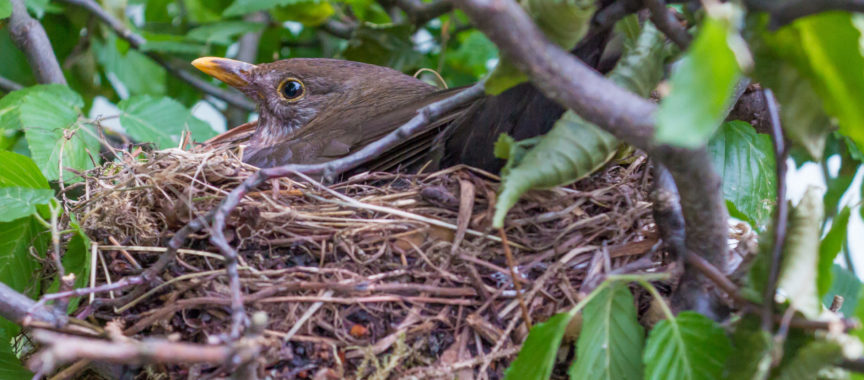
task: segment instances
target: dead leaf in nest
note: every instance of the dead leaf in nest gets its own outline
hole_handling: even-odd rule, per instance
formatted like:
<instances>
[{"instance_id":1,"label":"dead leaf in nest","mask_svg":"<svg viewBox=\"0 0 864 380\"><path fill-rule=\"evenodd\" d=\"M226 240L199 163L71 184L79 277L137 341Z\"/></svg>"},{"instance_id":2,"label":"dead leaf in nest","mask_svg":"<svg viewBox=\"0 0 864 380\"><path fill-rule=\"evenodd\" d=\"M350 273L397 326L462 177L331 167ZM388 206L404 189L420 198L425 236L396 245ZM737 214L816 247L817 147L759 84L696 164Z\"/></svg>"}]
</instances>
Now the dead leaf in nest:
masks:
<instances>
[{"instance_id":1,"label":"dead leaf in nest","mask_svg":"<svg viewBox=\"0 0 864 380\"><path fill-rule=\"evenodd\" d=\"M360 324L354 324L350 329L350 334L352 337L359 338L365 337L370 334L369 333L369 329L364 326Z\"/></svg>"},{"instance_id":2,"label":"dead leaf in nest","mask_svg":"<svg viewBox=\"0 0 864 380\"><path fill-rule=\"evenodd\" d=\"M420 247L429 239L440 241L452 242L455 236L455 232L449 229L437 226L428 226L430 227L417 229L408 233L400 234L394 242L394 246L398 249L405 251L411 250L415 247Z\"/></svg>"}]
</instances>

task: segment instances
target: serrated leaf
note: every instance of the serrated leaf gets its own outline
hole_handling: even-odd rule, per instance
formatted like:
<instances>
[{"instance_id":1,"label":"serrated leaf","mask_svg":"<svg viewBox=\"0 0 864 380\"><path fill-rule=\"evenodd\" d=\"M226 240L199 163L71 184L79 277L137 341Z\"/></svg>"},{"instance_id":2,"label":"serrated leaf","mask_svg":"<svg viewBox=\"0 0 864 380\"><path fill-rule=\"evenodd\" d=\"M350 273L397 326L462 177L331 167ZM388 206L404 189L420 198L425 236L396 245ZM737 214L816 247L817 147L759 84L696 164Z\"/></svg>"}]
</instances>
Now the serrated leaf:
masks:
<instances>
[{"instance_id":1,"label":"serrated leaf","mask_svg":"<svg viewBox=\"0 0 864 380\"><path fill-rule=\"evenodd\" d=\"M507 163L501 172L502 178L501 193L497 199L493 225L500 228L503 224L506 214L522 194L531 189L553 187L573 182L590 174L604 165L615 153L619 145L618 139L596 126L583 120L573 111L567 110L546 135L539 138L538 142L529 149L525 141L510 145L517 150L511 150ZM634 47L626 52L616 67L609 75L610 79L623 86L642 95L647 95L662 77L662 62L663 36L651 23L646 23ZM499 148L496 144L496 156L501 157Z\"/></svg>"},{"instance_id":2,"label":"serrated leaf","mask_svg":"<svg viewBox=\"0 0 864 380\"><path fill-rule=\"evenodd\" d=\"M413 33L413 25L387 25L381 26L365 23L357 27L348 43L347 47L342 53L345 59L374 64L393 68L400 71L416 67L423 59L422 54L415 50L411 37Z\"/></svg>"},{"instance_id":3,"label":"serrated leaf","mask_svg":"<svg viewBox=\"0 0 864 380\"><path fill-rule=\"evenodd\" d=\"M584 36L587 32L590 21L596 8L593 0L523 0L521 4L550 41L567 50L572 49ZM527 80L526 76L517 69L506 58L501 60L486 80L485 89L488 94L496 95L518 84Z\"/></svg>"},{"instance_id":4,"label":"serrated leaf","mask_svg":"<svg viewBox=\"0 0 864 380\"><path fill-rule=\"evenodd\" d=\"M45 227L37 223L33 217L9 222L0 222L0 281L20 292L30 294L38 290L38 284L34 284L33 277L37 271L39 264L29 251L31 246L44 248L48 238Z\"/></svg>"},{"instance_id":5,"label":"serrated leaf","mask_svg":"<svg viewBox=\"0 0 864 380\"><path fill-rule=\"evenodd\" d=\"M159 149L177 147L182 132L187 130L191 131L193 139L202 141L216 134L207 124L191 115L190 111L181 104L174 100L166 97L160 98L155 98L148 96L136 96L120 102L117 107L121 110L120 123L130 136L138 141L155 143Z\"/></svg>"},{"instance_id":6,"label":"serrated leaf","mask_svg":"<svg viewBox=\"0 0 864 380\"><path fill-rule=\"evenodd\" d=\"M834 263L831 268L832 278L831 287L823 297L822 301L825 308L830 307L833 301L835 295L842 296L844 300L843 304L839 312L847 317L853 317L859 301L858 295L862 288L862 284L855 274L848 270Z\"/></svg>"},{"instance_id":7,"label":"serrated leaf","mask_svg":"<svg viewBox=\"0 0 864 380\"><path fill-rule=\"evenodd\" d=\"M31 158L9 151L0 151L0 160L3 164L0 167L0 187L23 187L35 189L49 189L48 181L44 177L35 163Z\"/></svg>"},{"instance_id":8,"label":"serrated leaf","mask_svg":"<svg viewBox=\"0 0 864 380\"><path fill-rule=\"evenodd\" d=\"M209 44L211 43L224 45L228 45L234 42L235 37L251 32L256 32L261 30L266 26L260 23L240 21L223 21L200 26L191 30L187 33L186 37L191 40Z\"/></svg>"},{"instance_id":9,"label":"serrated leaf","mask_svg":"<svg viewBox=\"0 0 864 380\"><path fill-rule=\"evenodd\" d=\"M785 367L780 368L778 380L808 380L817 379L820 371L834 365L843 357L841 348L837 343L817 340L809 343L799 350L795 356L795 359L790 361Z\"/></svg>"},{"instance_id":10,"label":"serrated leaf","mask_svg":"<svg viewBox=\"0 0 864 380\"><path fill-rule=\"evenodd\" d=\"M772 365L773 357L772 353L774 342L773 338L769 332L762 329L759 324L759 320L752 316L746 316L737 323L732 338L732 346L735 353L734 359L728 361L723 378L729 380L747 379L752 380L763 380L768 378Z\"/></svg>"},{"instance_id":11,"label":"serrated leaf","mask_svg":"<svg viewBox=\"0 0 864 380\"><path fill-rule=\"evenodd\" d=\"M707 147L715 167L723 179L723 194L725 199L732 204L729 211L732 216L746 221L758 230L763 229L769 220L776 201L776 167L772 143L768 135L756 133L755 129L748 123L739 121L731 121L723 124L709 142Z\"/></svg>"},{"instance_id":12,"label":"serrated leaf","mask_svg":"<svg viewBox=\"0 0 864 380\"><path fill-rule=\"evenodd\" d=\"M818 291L818 276L820 229L823 216L822 203L818 188L809 186L800 202L790 211L789 216L783 255L778 282L778 289L782 290L789 298L795 308L809 318L815 318L821 313L821 298Z\"/></svg>"},{"instance_id":13,"label":"serrated leaf","mask_svg":"<svg viewBox=\"0 0 864 380\"><path fill-rule=\"evenodd\" d=\"M633 297L625 283L616 282L598 293L584 308L582 329L577 344L577 359L570 368L569 373L571 379L609 379L639 379L642 375L642 349L644 345L644 329L639 325Z\"/></svg>"},{"instance_id":14,"label":"serrated leaf","mask_svg":"<svg viewBox=\"0 0 864 380\"><path fill-rule=\"evenodd\" d=\"M163 95L166 90L166 73L164 69L143 54L133 49L129 49L128 43L117 39L112 33L104 43L97 40L93 42L93 48L98 62L102 65L108 80L121 98L126 98L132 95Z\"/></svg>"},{"instance_id":15,"label":"serrated leaf","mask_svg":"<svg viewBox=\"0 0 864 380\"><path fill-rule=\"evenodd\" d=\"M49 189L36 189L20 187L2 187L0 190L0 223L4 222L8 222L29 216L36 212L36 206L48 204L53 198L53 190Z\"/></svg>"},{"instance_id":16,"label":"serrated leaf","mask_svg":"<svg viewBox=\"0 0 864 380\"><path fill-rule=\"evenodd\" d=\"M697 36L672 76L670 82L671 89L669 95L662 99L656 115L657 128L655 137L658 142L691 148L699 147L706 143L726 116L725 113L732 101L731 97L741 72L734 52L730 46L730 34L737 33L729 22L708 17L702 24Z\"/></svg>"},{"instance_id":17,"label":"serrated leaf","mask_svg":"<svg viewBox=\"0 0 864 380\"><path fill-rule=\"evenodd\" d=\"M719 379L722 374L725 362L731 351L731 344L723 330L712 321L703 315L690 311L684 311L673 319L662 320L652 329L647 340L643 358L646 367L645 372L645 379L652 380L679 379L686 380Z\"/></svg>"},{"instance_id":18,"label":"serrated leaf","mask_svg":"<svg viewBox=\"0 0 864 380\"><path fill-rule=\"evenodd\" d=\"M819 247L818 268L818 294L820 298L827 293L833 282L832 266L836 257L842 249L847 237L847 231L851 210L849 207L844 207L838 215L833 220L829 231L821 242Z\"/></svg>"},{"instance_id":19,"label":"serrated leaf","mask_svg":"<svg viewBox=\"0 0 864 380\"><path fill-rule=\"evenodd\" d=\"M533 326L517 357L511 364L505 373L505 380L544 380L549 379L553 369L557 353L567 326L574 314L572 312L556 314L544 322Z\"/></svg>"},{"instance_id":20,"label":"serrated leaf","mask_svg":"<svg viewBox=\"0 0 864 380\"><path fill-rule=\"evenodd\" d=\"M98 159L99 145L91 131L78 122L83 102L80 96L68 87L60 85L44 85L30 90L22 99L19 106L19 118L33 160L48 180L57 180L60 176L60 163L65 168L71 168L82 171L93 167L93 160ZM65 182L79 181L80 177L65 171L62 176Z\"/></svg>"},{"instance_id":21,"label":"serrated leaf","mask_svg":"<svg viewBox=\"0 0 864 380\"><path fill-rule=\"evenodd\" d=\"M520 161L506 173L502 172L502 191L497 200L493 224L497 228L502 227L507 213L523 193L531 189L552 187L572 182L588 175L606 163L615 153L619 143L613 136L598 127L583 120L572 111L567 111L555 124L552 128L533 148L526 152Z\"/></svg>"}]
</instances>

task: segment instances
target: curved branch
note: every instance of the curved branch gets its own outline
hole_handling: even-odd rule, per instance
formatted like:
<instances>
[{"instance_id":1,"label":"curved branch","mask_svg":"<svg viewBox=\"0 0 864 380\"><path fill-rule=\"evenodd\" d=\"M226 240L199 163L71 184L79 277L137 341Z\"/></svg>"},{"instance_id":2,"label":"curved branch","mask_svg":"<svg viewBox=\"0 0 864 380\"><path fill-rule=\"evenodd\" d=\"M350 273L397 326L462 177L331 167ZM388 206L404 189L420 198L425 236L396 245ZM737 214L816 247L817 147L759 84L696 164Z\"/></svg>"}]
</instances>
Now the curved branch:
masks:
<instances>
[{"instance_id":1,"label":"curved branch","mask_svg":"<svg viewBox=\"0 0 864 380\"><path fill-rule=\"evenodd\" d=\"M513 0L457 0L457 5L467 14L474 24L492 40L506 57L531 78L534 83L546 96L575 111L587 120L600 126L624 141L646 151L670 170L680 192L685 221L687 250L700 255L720 269L725 271L727 260L727 212L721 192L721 180L712 166L710 157L705 149L687 149L658 145L654 140L654 116L657 105L619 87L546 39L522 8Z\"/></svg>"},{"instance_id":2,"label":"curved branch","mask_svg":"<svg viewBox=\"0 0 864 380\"><path fill-rule=\"evenodd\" d=\"M28 14L23 0L11 0L12 10L8 25L11 38L17 47L24 52L36 78L39 83L47 84L51 83L58 84L67 84L50 42L42 25Z\"/></svg>"},{"instance_id":3,"label":"curved branch","mask_svg":"<svg viewBox=\"0 0 864 380\"><path fill-rule=\"evenodd\" d=\"M645 4L649 9L651 13L651 20L659 30L663 32L666 36L683 50L686 50L692 40L692 37L676 18L673 13L669 11L664 0L644 0Z\"/></svg>"},{"instance_id":4,"label":"curved branch","mask_svg":"<svg viewBox=\"0 0 864 380\"><path fill-rule=\"evenodd\" d=\"M223 89L212 84L195 74L171 64L155 52L148 51L143 53L163 67L171 74L183 80L204 93L220 99L233 106L249 111L254 111L256 106L237 91ZM109 27L119 36L128 42L131 47L139 51L146 42L144 38L128 29L123 22L115 18L93 0L61 0L67 3L81 7L92 14Z\"/></svg>"}]
</instances>

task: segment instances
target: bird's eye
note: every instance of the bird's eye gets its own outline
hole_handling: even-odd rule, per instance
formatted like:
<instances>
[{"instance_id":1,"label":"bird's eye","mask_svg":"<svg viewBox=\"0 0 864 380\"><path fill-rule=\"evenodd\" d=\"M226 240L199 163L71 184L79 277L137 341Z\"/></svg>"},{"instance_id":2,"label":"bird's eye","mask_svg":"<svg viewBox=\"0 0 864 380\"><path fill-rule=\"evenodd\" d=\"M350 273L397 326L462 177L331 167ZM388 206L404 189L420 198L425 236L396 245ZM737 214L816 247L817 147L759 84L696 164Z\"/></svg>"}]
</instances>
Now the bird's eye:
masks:
<instances>
[{"instance_id":1,"label":"bird's eye","mask_svg":"<svg viewBox=\"0 0 864 380\"><path fill-rule=\"evenodd\" d=\"M292 102L300 100L305 94L305 87L301 81L294 78L290 78L283 81L280 85L278 90L281 97L287 101Z\"/></svg>"}]
</instances>

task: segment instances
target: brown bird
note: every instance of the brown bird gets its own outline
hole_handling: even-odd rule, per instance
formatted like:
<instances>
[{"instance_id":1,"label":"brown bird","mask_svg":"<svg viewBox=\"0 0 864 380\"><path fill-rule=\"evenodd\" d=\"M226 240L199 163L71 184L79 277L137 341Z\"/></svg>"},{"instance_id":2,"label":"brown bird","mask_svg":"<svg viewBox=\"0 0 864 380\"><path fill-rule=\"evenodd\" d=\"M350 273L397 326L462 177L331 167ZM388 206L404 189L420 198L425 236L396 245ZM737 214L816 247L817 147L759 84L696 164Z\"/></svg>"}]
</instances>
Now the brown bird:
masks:
<instances>
[{"instance_id":1,"label":"brown bird","mask_svg":"<svg viewBox=\"0 0 864 380\"><path fill-rule=\"evenodd\" d=\"M319 163L348 155L393 131L414 116L419 108L452 95L461 89L440 90L420 80L388 68L363 63L332 59L297 58L256 65L225 58L205 57L191 62L195 67L238 89L254 100L258 104L259 119L210 140L218 142L241 139L251 134L243 161L259 167L269 167L291 163ZM413 164L422 164L431 159L438 166L444 167L461 163L496 172L504 163L493 155L494 142L501 133L507 133L518 140L533 137L547 132L564 111L562 107L544 97L531 84L521 84L497 96L482 98L437 120L424 130L367 165L363 169L388 170ZM591 56L583 56L577 48L576 55L596 65L600 58L596 48L602 37L584 45ZM433 151L432 147L435 137L446 128L446 132Z\"/></svg>"}]
</instances>

